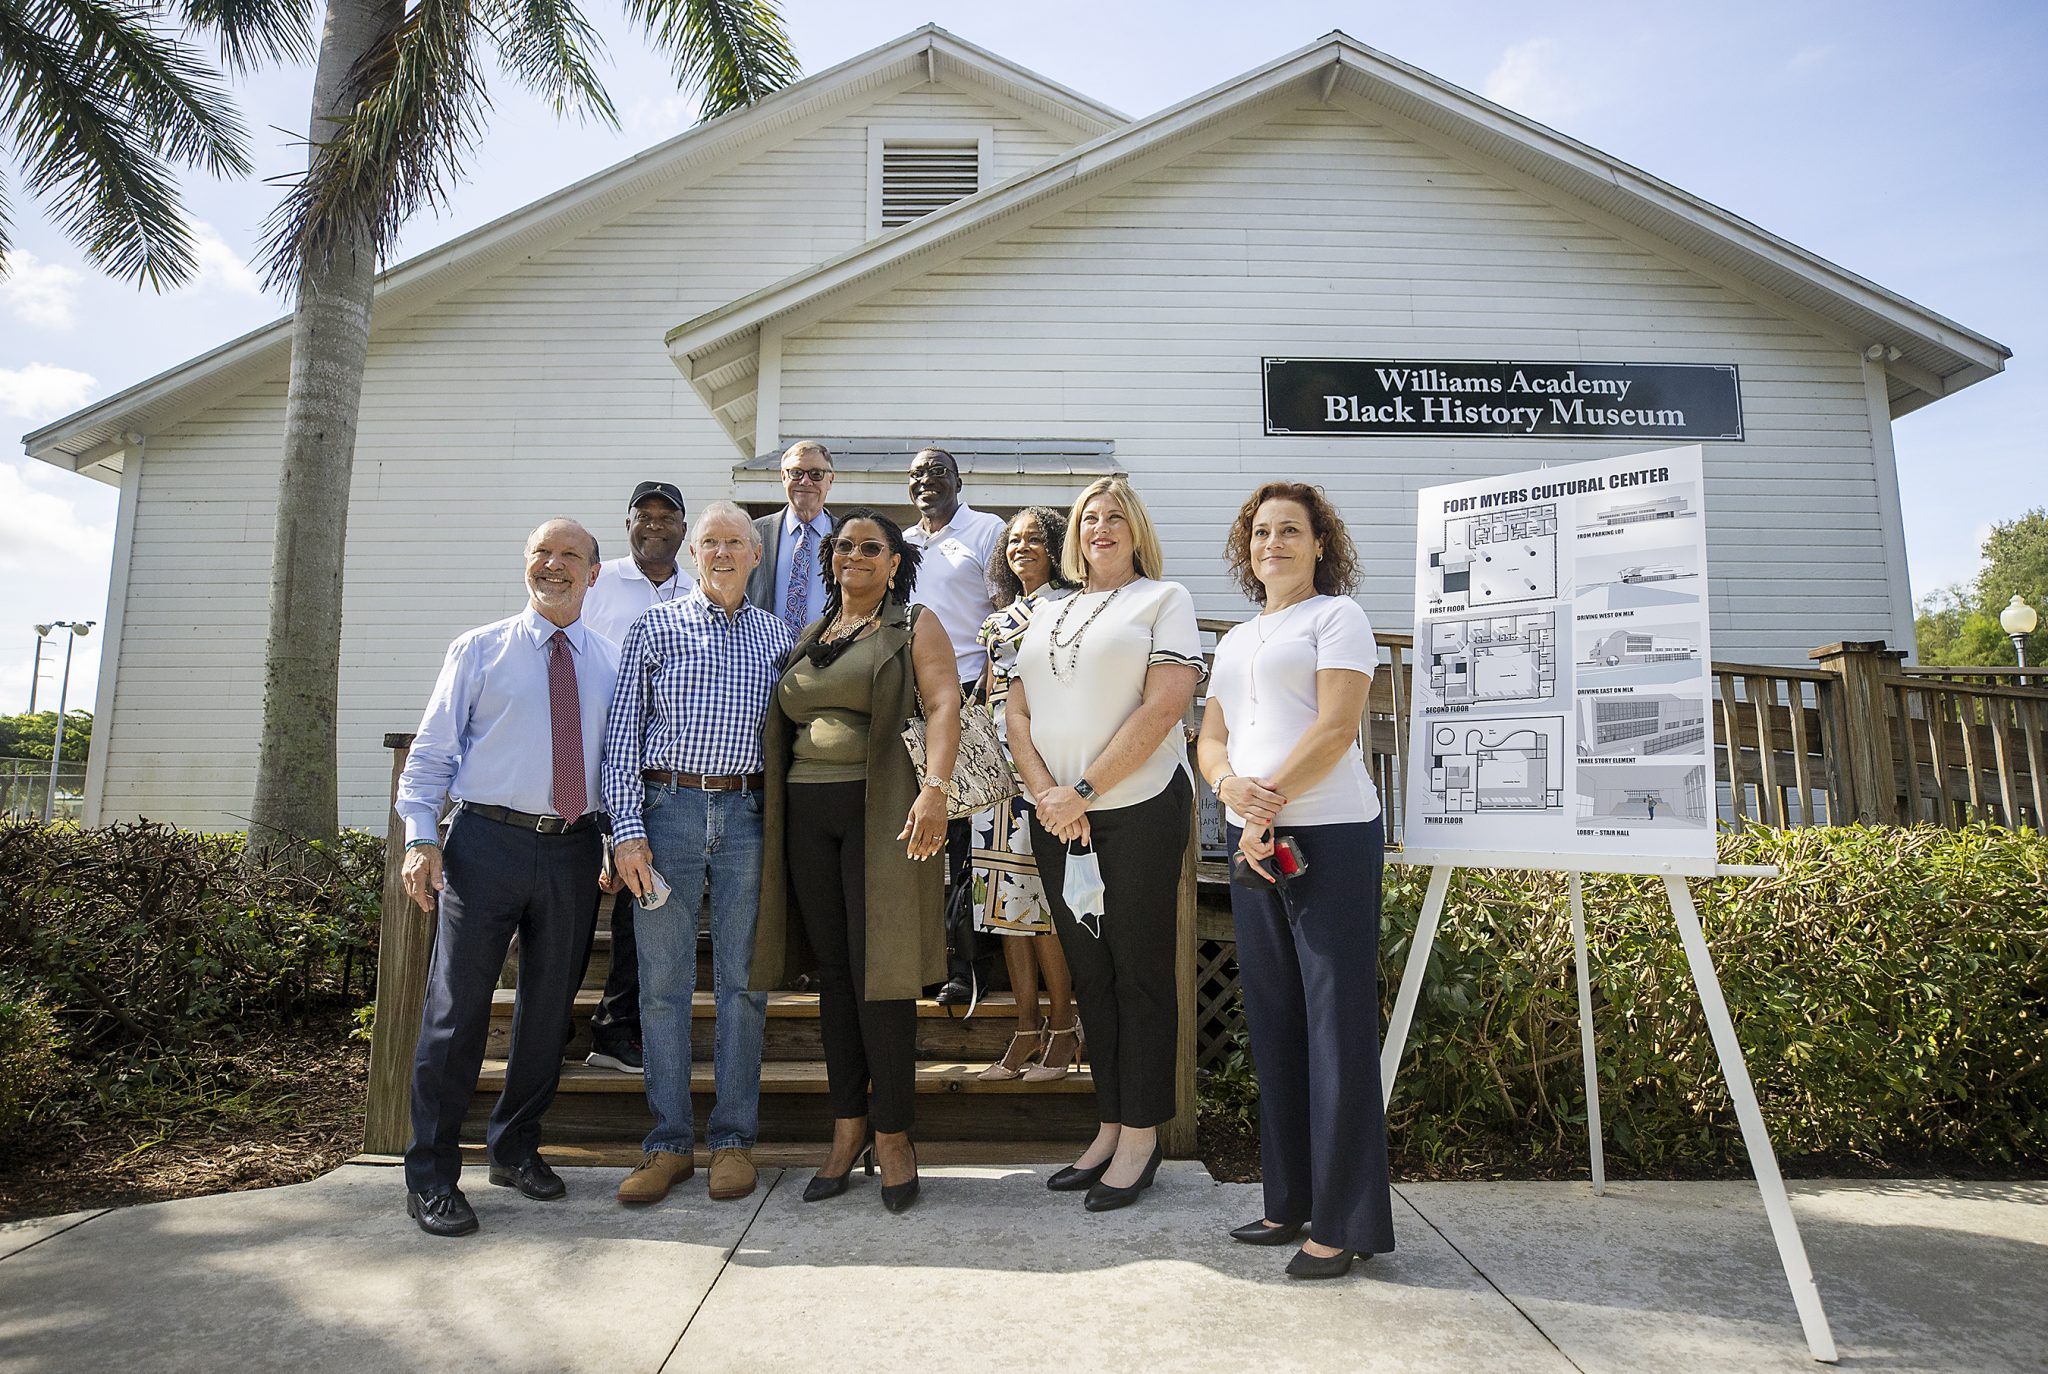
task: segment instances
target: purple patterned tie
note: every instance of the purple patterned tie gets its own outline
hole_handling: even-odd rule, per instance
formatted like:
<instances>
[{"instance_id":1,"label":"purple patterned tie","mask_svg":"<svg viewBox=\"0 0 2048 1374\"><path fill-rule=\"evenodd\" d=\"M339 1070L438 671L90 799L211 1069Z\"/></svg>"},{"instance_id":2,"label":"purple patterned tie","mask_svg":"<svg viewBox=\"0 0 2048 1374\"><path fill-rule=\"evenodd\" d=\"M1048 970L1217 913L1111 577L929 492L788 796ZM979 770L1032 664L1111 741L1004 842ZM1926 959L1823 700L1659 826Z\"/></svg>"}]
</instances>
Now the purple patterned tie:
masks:
<instances>
[{"instance_id":1,"label":"purple patterned tie","mask_svg":"<svg viewBox=\"0 0 2048 1374\"><path fill-rule=\"evenodd\" d=\"M555 813L573 822L585 813L587 802L580 701L572 653L565 631L558 629L550 638L548 673L553 778L551 795Z\"/></svg>"},{"instance_id":2,"label":"purple patterned tie","mask_svg":"<svg viewBox=\"0 0 2048 1374\"><path fill-rule=\"evenodd\" d=\"M792 558L791 570L782 614L794 634L801 635L807 620L808 586L814 576L813 557L811 548L812 530L808 524L800 524L798 534L798 542Z\"/></svg>"}]
</instances>

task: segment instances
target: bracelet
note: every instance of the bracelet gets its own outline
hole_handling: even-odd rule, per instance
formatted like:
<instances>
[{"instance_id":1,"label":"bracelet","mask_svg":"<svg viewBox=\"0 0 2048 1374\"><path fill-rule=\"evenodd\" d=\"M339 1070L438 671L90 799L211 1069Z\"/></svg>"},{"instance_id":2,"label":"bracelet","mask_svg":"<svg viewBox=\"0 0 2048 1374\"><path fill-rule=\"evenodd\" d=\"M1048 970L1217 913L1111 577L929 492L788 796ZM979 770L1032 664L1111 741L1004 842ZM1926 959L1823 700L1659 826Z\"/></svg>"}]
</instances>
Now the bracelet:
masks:
<instances>
[{"instance_id":1,"label":"bracelet","mask_svg":"<svg viewBox=\"0 0 2048 1374\"><path fill-rule=\"evenodd\" d=\"M415 848L428 847L440 848L440 843L437 839L423 838L410 841L405 846L405 850L409 852Z\"/></svg>"},{"instance_id":2,"label":"bracelet","mask_svg":"<svg viewBox=\"0 0 2048 1374\"><path fill-rule=\"evenodd\" d=\"M921 783L921 787L937 789L943 791L947 786L947 780L933 777L925 777Z\"/></svg>"},{"instance_id":3,"label":"bracelet","mask_svg":"<svg viewBox=\"0 0 2048 1374\"><path fill-rule=\"evenodd\" d=\"M1210 784L1213 791L1219 795L1223 783L1236 776L1234 772L1227 770Z\"/></svg>"}]
</instances>

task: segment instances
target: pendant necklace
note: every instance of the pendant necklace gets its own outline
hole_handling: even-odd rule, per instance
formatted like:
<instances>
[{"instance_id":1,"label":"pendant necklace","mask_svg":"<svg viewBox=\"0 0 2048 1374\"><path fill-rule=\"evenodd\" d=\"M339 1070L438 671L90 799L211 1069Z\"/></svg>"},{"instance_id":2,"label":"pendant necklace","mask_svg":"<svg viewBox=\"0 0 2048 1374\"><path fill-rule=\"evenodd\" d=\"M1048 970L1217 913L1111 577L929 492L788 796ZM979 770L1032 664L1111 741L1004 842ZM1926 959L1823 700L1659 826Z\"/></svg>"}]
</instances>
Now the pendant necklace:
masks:
<instances>
[{"instance_id":1,"label":"pendant necklace","mask_svg":"<svg viewBox=\"0 0 2048 1374\"><path fill-rule=\"evenodd\" d=\"M1068 616L1082 594L1067 597L1049 635L1048 660L1056 680L1063 683L1071 683L1076 673L1083 639L1094 622L1130 583L1126 582L1111 590L1106 597L1078 626L1071 639L1062 642L1061 636ZM1061 651L1065 651L1065 663L1061 663Z\"/></svg>"}]
</instances>

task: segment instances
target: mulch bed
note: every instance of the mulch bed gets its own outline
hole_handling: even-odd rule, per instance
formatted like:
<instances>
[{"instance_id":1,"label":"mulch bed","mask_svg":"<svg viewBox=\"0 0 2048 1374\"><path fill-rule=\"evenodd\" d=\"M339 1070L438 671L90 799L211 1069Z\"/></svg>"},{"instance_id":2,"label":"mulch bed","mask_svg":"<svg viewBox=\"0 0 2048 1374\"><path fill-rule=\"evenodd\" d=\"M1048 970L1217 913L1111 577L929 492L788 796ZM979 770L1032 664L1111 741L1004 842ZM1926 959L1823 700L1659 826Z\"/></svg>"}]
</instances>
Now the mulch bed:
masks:
<instances>
[{"instance_id":1,"label":"mulch bed","mask_svg":"<svg viewBox=\"0 0 2048 1374\"><path fill-rule=\"evenodd\" d=\"M82 1101L73 1104L73 1119L34 1124L0 1151L0 1220L14 1220L98 1207L174 1199L298 1182L320 1176L360 1150L368 1048L337 1025L285 1029L209 1054L200 1088L164 1121L144 1115L94 1116Z\"/></svg>"}]
</instances>

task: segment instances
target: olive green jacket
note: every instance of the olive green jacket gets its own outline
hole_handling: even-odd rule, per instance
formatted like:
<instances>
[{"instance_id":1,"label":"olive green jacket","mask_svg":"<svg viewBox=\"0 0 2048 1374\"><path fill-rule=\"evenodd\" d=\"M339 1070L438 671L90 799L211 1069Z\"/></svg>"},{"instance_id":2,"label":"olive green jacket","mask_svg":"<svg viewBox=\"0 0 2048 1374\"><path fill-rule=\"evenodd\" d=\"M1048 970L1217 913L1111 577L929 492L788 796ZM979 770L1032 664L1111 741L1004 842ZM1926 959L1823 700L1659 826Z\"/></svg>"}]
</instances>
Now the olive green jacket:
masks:
<instances>
[{"instance_id":1,"label":"olive green jacket","mask_svg":"<svg viewBox=\"0 0 2048 1374\"><path fill-rule=\"evenodd\" d=\"M857 985L867 1000L912 999L947 976L943 921L944 860L912 861L898 836L920 786L900 732L917 709L910 626L918 609L890 604L874 634L883 641L873 684L865 815L866 968ZM789 887L786 852L787 779L795 725L779 706L779 690L771 696L761 729L765 772L761 893L749 990L775 990L817 965ZM792 663L824 630L822 619L805 630L789 659Z\"/></svg>"}]
</instances>

